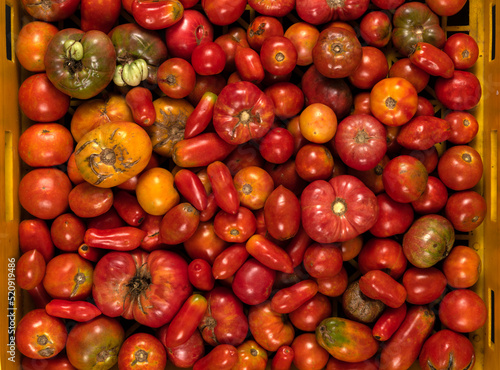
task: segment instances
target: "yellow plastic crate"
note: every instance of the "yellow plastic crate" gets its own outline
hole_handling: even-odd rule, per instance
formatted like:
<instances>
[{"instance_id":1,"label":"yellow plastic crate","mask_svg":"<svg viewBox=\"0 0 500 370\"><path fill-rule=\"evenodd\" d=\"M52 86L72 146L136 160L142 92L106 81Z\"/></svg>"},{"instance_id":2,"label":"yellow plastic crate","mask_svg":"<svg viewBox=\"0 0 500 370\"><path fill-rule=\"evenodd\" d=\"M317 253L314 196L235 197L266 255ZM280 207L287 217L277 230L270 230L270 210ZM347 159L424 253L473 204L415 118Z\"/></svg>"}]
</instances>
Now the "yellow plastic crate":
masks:
<instances>
[{"instance_id":1,"label":"yellow plastic crate","mask_svg":"<svg viewBox=\"0 0 500 370\"><path fill-rule=\"evenodd\" d=\"M469 336L476 349L476 365L473 369L500 370L500 331L500 230L498 221L500 208L498 174L500 115L500 0L470 0L458 17L443 18L442 25L448 34L459 32L469 33L478 42L480 55L473 71L481 82L483 93L480 103L472 112L479 122L479 133L471 144L482 156L484 167L483 178L476 188L486 199L488 206L487 216L479 228L468 234L457 234L457 240L467 244L479 253L483 262L482 273L478 282L473 288L484 300L488 308L489 316L486 325ZM0 0L0 126L0 241L0 300L1 304L0 329L0 369L20 369L21 356L17 350L13 356L10 340L14 333L14 326L22 317L28 299L19 289L15 289L15 271L10 268L19 256L18 241L18 227L23 212L19 204L17 188L24 169L17 153L17 143L22 129L27 124L22 118L18 105L17 92L24 74L16 61L14 49L16 37L22 25L30 20L18 0ZM250 9L249 19L253 19L256 13ZM441 108L439 102L431 100L437 109ZM242 19L242 26L249 25ZM427 92L433 95L432 88ZM391 64L391 56L387 56Z\"/></svg>"}]
</instances>

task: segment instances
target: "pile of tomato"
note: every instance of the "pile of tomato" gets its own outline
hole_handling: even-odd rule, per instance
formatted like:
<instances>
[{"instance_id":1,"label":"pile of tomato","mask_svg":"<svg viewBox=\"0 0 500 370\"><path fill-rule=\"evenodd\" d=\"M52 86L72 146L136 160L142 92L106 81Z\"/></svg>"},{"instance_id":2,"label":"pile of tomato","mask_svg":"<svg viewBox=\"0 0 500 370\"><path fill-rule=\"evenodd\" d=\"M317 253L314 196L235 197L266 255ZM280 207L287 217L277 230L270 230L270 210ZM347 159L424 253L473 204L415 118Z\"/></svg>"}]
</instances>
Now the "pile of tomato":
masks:
<instances>
[{"instance_id":1,"label":"pile of tomato","mask_svg":"<svg viewBox=\"0 0 500 370\"><path fill-rule=\"evenodd\" d=\"M481 83L471 71L479 56L477 41L463 32L447 36L440 25L440 16L452 16L462 9L466 1L434 0L407 2L400 0L86 0L42 1L22 0L23 9L32 19L22 26L16 44L16 57L28 75L19 88L19 108L31 123L19 139L19 156L30 169L19 183L19 200L27 215L19 226L20 257L16 267L17 286L30 296L34 307L23 315L14 334L24 369L110 369L161 369L171 367L202 369L407 369L417 361L423 369L470 369L476 357L468 334L484 326L487 316L486 304L472 289L482 272L479 254L455 235L474 231L486 217L486 202L478 190L483 171L481 156L471 145L480 127L472 112L481 99ZM397 61L389 63L387 55L398 53Z\"/></svg>"}]
</instances>

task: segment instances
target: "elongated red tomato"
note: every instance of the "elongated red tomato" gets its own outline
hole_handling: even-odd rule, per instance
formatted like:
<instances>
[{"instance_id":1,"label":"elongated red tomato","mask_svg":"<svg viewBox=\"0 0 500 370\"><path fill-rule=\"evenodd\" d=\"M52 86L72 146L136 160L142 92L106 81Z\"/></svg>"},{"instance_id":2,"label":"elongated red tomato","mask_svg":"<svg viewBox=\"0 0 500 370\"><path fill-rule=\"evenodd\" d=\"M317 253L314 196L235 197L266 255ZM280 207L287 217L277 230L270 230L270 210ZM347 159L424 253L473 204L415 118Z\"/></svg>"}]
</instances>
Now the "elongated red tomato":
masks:
<instances>
[{"instance_id":1,"label":"elongated red tomato","mask_svg":"<svg viewBox=\"0 0 500 370\"><path fill-rule=\"evenodd\" d=\"M218 160L208 165L207 172L212 188L216 203L221 209L231 214L236 214L238 211L240 203L239 197L232 178L230 171L226 165Z\"/></svg>"},{"instance_id":2,"label":"elongated red tomato","mask_svg":"<svg viewBox=\"0 0 500 370\"><path fill-rule=\"evenodd\" d=\"M170 323L165 342L167 348L172 348L184 344L193 334L197 329L204 315L208 305L205 297L199 294L192 294L185 302Z\"/></svg>"},{"instance_id":3,"label":"elongated red tomato","mask_svg":"<svg viewBox=\"0 0 500 370\"><path fill-rule=\"evenodd\" d=\"M289 313L295 310L314 296L318 290L318 284L313 280L304 280L289 287L279 290L273 297L271 301L271 307L275 312L282 313Z\"/></svg>"},{"instance_id":4,"label":"elongated red tomato","mask_svg":"<svg viewBox=\"0 0 500 370\"><path fill-rule=\"evenodd\" d=\"M206 91L202 96L200 100L191 114L187 119L184 133L184 138L187 139L191 138L199 134L204 131L211 121L212 119L214 107L217 100L217 95L210 91Z\"/></svg>"},{"instance_id":5,"label":"elongated red tomato","mask_svg":"<svg viewBox=\"0 0 500 370\"><path fill-rule=\"evenodd\" d=\"M247 241L246 246L247 252L264 265L274 270L289 273L293 273L292 263L290 258L286 252L280 247L268 239L261 235L255 234Z\"/></svg>"},{"instance_id":6,"label":"elongated red tomato","mask_svg":"<svg viewBox=\"0 0 500 370\"><path fill-rule=\"evenodd\" d=\"M112 250L129 251L135 249L139 246L146 235L146 232L136 227L126 226L112 229L89 229L85 232L84 241L88 246L95 248L99 248Z\"/></svg>"},{"instance_id":7,"label":"elongated red tomato","mask_svg":"<svg viewBox=\"0 0 500 370\"><path fill-rule=\"evenodd\" d=\"M89 321L98 316L101 315L101 311L93 304L89 302L85 301L74 301L59 299L54 299L45 306L45 309L48 314L56 317L74 320L80 322L84 322Z\"/></svg>"}]
</instances>

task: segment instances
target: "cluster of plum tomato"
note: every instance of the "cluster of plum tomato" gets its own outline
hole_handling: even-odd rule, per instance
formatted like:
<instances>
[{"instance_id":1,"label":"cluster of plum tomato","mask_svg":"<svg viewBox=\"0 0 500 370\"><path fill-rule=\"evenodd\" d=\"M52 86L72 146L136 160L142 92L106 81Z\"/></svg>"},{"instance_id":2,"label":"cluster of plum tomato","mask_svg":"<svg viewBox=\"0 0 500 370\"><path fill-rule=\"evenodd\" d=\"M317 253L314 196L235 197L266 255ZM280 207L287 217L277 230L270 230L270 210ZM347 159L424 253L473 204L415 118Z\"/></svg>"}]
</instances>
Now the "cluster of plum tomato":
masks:
<instances>
[{"instance_id":1,"label":"cluster of plum tomato","mask_svg":"<svg viewBox=\"0 0 500 370\"><path fill-rule=\"evenodd\" d=\"M474 231L486 217L486 201L477 190L483 173L482 157L471 145L481 125L471 112L481 100L481 84L471 71L479 56L478 44L467 33L444 34L439 18L460 12L465 1L346 0L341 2L318 0L112 0L70 0L39 3L22 0L23 9L32 19L23 26L16 41L16 57L26 73L19 90L19 105L29 124L19 138L18 152L29 169L19 183L19 200L27 215L19 226L20 257L16 267L17 286L32 298L33 307L21 318L14 337L25 369L135 369L192 368L197 369L409 369L417 360L422 369L470 369L475 363L475 351L467 334L481 328L487 320L487 306L472 289L481 274L481 258L475 250L455 239L455 234Z\"/></svg>"}]
</instances>

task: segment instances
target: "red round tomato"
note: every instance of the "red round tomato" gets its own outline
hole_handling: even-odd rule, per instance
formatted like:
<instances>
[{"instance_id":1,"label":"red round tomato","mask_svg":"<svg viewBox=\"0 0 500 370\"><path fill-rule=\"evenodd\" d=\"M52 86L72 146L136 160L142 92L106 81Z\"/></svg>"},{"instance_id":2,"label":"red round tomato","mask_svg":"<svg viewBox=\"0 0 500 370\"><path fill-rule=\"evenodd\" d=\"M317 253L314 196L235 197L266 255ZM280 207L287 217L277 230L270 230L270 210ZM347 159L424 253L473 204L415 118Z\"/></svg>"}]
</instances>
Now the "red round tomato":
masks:
<instances>
[{"instance_id":1,"label":"red round tomato","mask_svg":"<svg viewBox=\"0 0 500 370\"><path fill-rule=\"evenodd\" d=\"M249 46L247 39L245 30L240 27L236 27L231 29L226 33L221 35L214 40L223 50L225 54L226 59L224 71L230 73L235 70L235 57L236 49L240 47L244 48ZM239 30L240 32L235 32L233 35L232 30Z\"/></svg>"},{"instance_id":2,"label":"red round tomato","mask_svg":"<svg viewBox=\"0 0 500 370\"><path fill-rule=\"evenodd\" d=\"M425 191L428 177L427 171L424 165L417 159L411 156L405 155L401 155L390 160L384 168L382 178L384 185L384 189L389 196L396 201L402 203L409 203L418 199L423 193Z\"/></svg>"},{"instance_id":3,"label":"red round tomato","mask_svg":"<svg viewBox=\"0 0 500 370\"><path fill-rule=\"evenodd\" d=\"M298 308L288 314L290 320L297 329L310 332L314 331L321 321L331 315L332 305L329 299L325 294L317 293L314 297L310 299Z\"/></svg>"},{"instance_id":4,"label":"red round tomato","mask_svg":"<svg viewBox=\"0 0 500 370\"><path fill-rule=\"evenodd\" d=\"M21 159L27 164L32 167L48 167L60 165L66 162L73 151L73 138L70 131L62 125L55 123L40 123L32 125L22 133L19 139L18 149Z\"/></svg>"},{"instance_id":5,"label":"red round tomato","mask_svg":"<svg viewBox=\"0 0 500 370\"><path fill-rule=\"evenodd\" d=\"M267 300L271 294L273 285L276 277L276 271L265 266L260 262L253 258L249 258L240 268L236 273L233 280L232 285L233 292L243 303L251 305L257 305Z\"/></svg>"},{"instance_id":6,"label":"red round tomato","mask_svg":"<svg viewBox=\"0 0 500 370\"><path fill-rule=\"evenodd\" d=\"M411 267L403 274L402 282L407 292L406 301L411 304L420 305L428 304L439 298L444 291L447 285L447 281L445 275L438 269L434 267L423 268Z\"/></svg>"},{"instance_id":7,"label":"red round tomato","mask_svg":"<svg viewBox=\"0 0 500 370\"><path fill-rule=\"evenodd\" d=\"M185 251L191 259L201 258L212 264L217 256L228 246L228 243L217 236L214 227L213 220L201 222L193 236L183 243Z\"/></svg>"},{"instance_id":8,"label":"red round tomato","mask_svg":"<svg viewBox=\"0 0 500 370\"><path fill-rule=\"evenodd\" d=\"M479 129L479 125L476 118L470 113L462 111L452 111L444 117L446 121L450 124L451 132L450 136L448 139L451 143L458 144L468 144L477 134Z\"/></svg>"},{"instance_id":9,"label":"red round tomato","mask_svg":"<svg viewBox=\"0 0 500 370\"><path fill-rule=\"evenodd\" d=\"M57 89L50 81L45 73L39 73L31 76L24 80L19 89L18 95L19 105L23 113L31 120L39 122L55 122L64 117L68 110L70 102L70 97Z\"/></svg>"},{"instance_id":10,"label":"red round tomato","mask_svg":"<svg viewBox=\"0 0 500 370\"><path fill-rule=\"evenodd\" d=\"M479 56L479 49L477 43L474 38L464 33L457 33L450 36L447 40L445 44L443 49L445 52L452 60L456 69L464 70L470 68L474 65L477 60Z\"/></svg>"},{"instance_id":11,"label":"red round tomato","mask_svg":"<svg viewBox=\"0 0 500 370\"><path fill-rule=\"evenodd\" d=\"M291 346L294 352L293 364L299 369L318 370L323 369L326 365L330 356L326 350L318 344L314 333L304 333L297 336L292 343Z\"/></svg>"},{"instance_id":12,"label":"red round tomato","mask_svg":"<svg viewBox=\"0 0 500 370\"><path fill-rule=\"evenodd\" d=\"M238 171L234 176L233 181L238 192L241 205L252 210L256 210L264 207L265 201L274 189L274 183L272 178L266 171L259 167L255 166L248 166Z\"/></svg>"},{"instance_id":13,"label":"red round tomato","mask_svg":"<svg viewBox=\"0 0 500 370\"><path fill-rule=\"evenodd\" d=\"M414 117L423 116L433 116L435 112L434 111L434 107L430 101L426 98L425 98L419 95L418 100L417 110L414 116Z\"/></svg>"},{"instance_id":14,"label":"red round tomato","mask_svg":"<svg viewBox=\"0 0 500 370\"><path fill-rule=\"evenodd\" d=\"M43 3L33 0L22 0L23 7L30 16L36 19L47 22L54 22L59 21L65 19L69 17L76 11L80 4L80 0L68 0L55 2Z\"/></svg>"},{"instance_id":15,"label":"red round tomato","mask_svg":"<svg viewBox=\"0 0 500 370\"><path fill-rule=\"evenodd\" d=\"M482 327L485 323L488 315L488 311L486 305L479 295L471 290L467 289L456 289L447 293L440 303L439 308L439 318L444 325L451 330L461 333L466 333L474 331Z\"/></svg>"},{"instance_id":16,"label":"red round tomato","mask_svg":"<svg viewBox=\"0 0 500 370\"><path fill-rule=\"evenodd\" d=\"M369 4L369 0L348 0L340 2L330 2L322 0L304 0L296 2L296 10L300 18L309 23L316 25L328 22L332 20L340 20L345 21L357 19L368 9Z\"/></svg>"},{"instance_id":17,"label":"red round tomato","mask_svg":"<svg viewBox=\"0 0 500 370\"><path fill-rule=\"evenodd\" d=\"M254 214L247 208L243 207L239 207L237 214L230 214L222 210L217 213L214 219L214 229L216 234L222 239L231 243L244 243L254 234L257 228L257 223Z\"/></svg>"},{"instance_id":18,"label":"red round tomato","mask_svg":"<svg viewBox=\"0 0 500 370\"><path fill-rule=\"evenodd\" d=\"M419 94L427 85L431 76L428 73L421 69L411 62L409 58L402 58L395 62L391 67L389 71L389 77L400 77L405 79L409 81L414 87Z\"/></svg>"},{"instance_id":19,"label":"red round tomato","mask_svg":"<svg viewBox=\"0 0 500 370\"><path fill-rule=\"evenodd\" d=\"M66 345L67 333L66 327L62 319L51 316L46 313L45 309L36 309L26 313L17 325L15 336L16 345L18 350L25 356L31 358L40 360L52 358L62 351Z\"/></svg>"},{"instance_id":20,"label":"red round tomato","mask_svg":"<svg viewBox=\"0 0 500 370\"><path fill-rule=\"evenodd\" d=\"M453 194L449 197L445 207L445 214L448 219L456 230L464 232L469 232L476 229L483 222L486 215L487 207L486 199L477 192L472 190L460 191Z\"/></svg>"},{"instance_id":21,"label":"red round tomato","mask_svg":"<svg viewBox=\"0 0 500 370\"><path fill-rule=\"evenodd\" d=\"M453 77L446 79L442 77L438 78L435 85L435 91L437 99L447 108L453 110L469 110L475 107L481 99L482 91L480 82L476 76L472 73L467 71L455 70Z\"/></svg>"},{"instance_id":22,"label":"red round tomato","mask_svg":"<svg viewBox=\"0 0 500 370\"><path fill-rule=\"evenodd\" d=\"M459 145L448 148L439 159L437 170L441 181L449 188L457 191L470 189L476 185L482 177L483 171L483 164L480 154L474 149L467 145Z\"/></svg>"},{"instance_id":23,"label":"red round tomato","mask_svg":"<svg viewBox=\"0 0 500 370\"><path fill-rule=\"evenodd\" d=\"M136 333L127 338L123 343L118 354L118 365L120 369L126 370L130 370L139 368L145 370L161 369L165 368L167 361L167 356L165 348L161 342L157 338L150 334L144 333Z\"/></svg>"},{"instance_id":24,"label":"red round tomato","mask_svg":"<svg viewBox=\"0 0 500 370\"><path fill-rule=\"evenodd\" d=\"M399 279L403 274L407 266L407 260L403 252L401 244L400 244L394 240L385 238L372 238L365 243L358 256L358 263L361 274L364 274L371 270L382 270L386 272L395 279Z\"/></svg>"},{"instance_id":25,"label":"red round tomato","mask_svg":"<svg viewBox=\"0 0 500 370\"><path fill-rule=\"evenodd\" d=\"M278 76L290 74L295 68L297 61L297 52L292 42L287 38L283 36L273 36L265 39L260 50L260 56L263 67L267 72Z\"/></svg>"},{"instance_id":26,"label":"red round tomato","mask_svg":"<svg viewBox=\"0 0 500 370\"><path fill-rule=\"evenodd\" d=\"M68 196L69 205L71 209L77 216L85 218L90 218L99 216L107 212L113 205L113 193L111 189L107 188L99 188L87 182L83 182L83 183L76 185L71 191Z\"/></svg>"},{"instance_id":27,"label":"red round tomato","mask_svg":"<svg viewBox=\"0 0 500 370\"><path fill-rule=\"evenodd\" d=\"M227 85L219 95L215 105L213 117L213 125L219 136L227 142L235 145L244 143L252 139L257 139L262 137L268 132L272 125L274 120L274 110L272 101L267 95L251 82L242 81Z\"/></svg>"},{"instance_id":28,"label":"red round tomato","mask_svg":"<svg viewBox=\"0 0 500 370\"><path fill-rule=\"evenodd\" d=\"M376 47L381 48L387 45L391 38L392 32L392 23L388 15L381 11L372 11L363 16L359 25L361 37L368 43L366 44Z\"/></svg>"},{"instance_id":29,"label":"red round tomato","mask_svg":"<svg viewBox=\"0 0 500 370\"><path fill-rule=\"evenodd\" d=\"M312 52L314 65L321 74L329 78L344 78L350 75L357 69L361 62L362 58L362 48L360 43L355 34L342 28L336 27L332 27L326 29L321 32L315 45ZM306 3L306 1L300 3Z\"/></svg>"},{"instance_id":30,"label":"red round tomato","mask_svg":"<svg viewBox=\"0 0 500 370\"><path fill-rule=\"evenodd\" d=\"M51 231L51 237L56 247L61 250L67 252L76 252L79 246L83 243L86 226L83 220L76 216L70 213L66 213L59 216L55 219L51 226L50 233Z\"/></svg>"},{"instance_id":31,"label":"red round tomato","mask_svg":"<svg viewBox=\"0 0 500 370\"><path fill-rule=\"evenodd\" d=\"M312 239L320 243L329 243L349 240L370 229L376 221L378 214L378 207L376 196L358 179L349 175L342 175L332 179L328 182L321 180L314 181L305 188L301 195L302 221L304 229Z\"/></svg>"},{"instance_id":32,"label":"red round tomato","mask_svg":"<svg viewBox=\"0 0 500 370\"><path fill-rule=\"evenodd\" d=\"M285 31L284 36L288 38L294 45L297 52L297 66L305 66L310 65L313 61L312 54L312 50L316 43L320 33L318 29L312 25L308 23L304 22L298 22L293 24Z\"/></svg>"},{"instance_id":33,"label":"red round tomato","mask_svg":"<svg viewBox=\"0 0 500 370\"><path fill-rule=\"evenodd\" d=\"M237 21L244 12L247 4L247 0L202 0L201 4L205 13L212 24L220 26L228 25Z\"/></svg>"},{"instance_id":34,"label":"red round tomato","mask_svg":"<svg viewBox=\"0 0 500 370\"><path fill-rule=\"evenodd\" d=\"M480 257L476 251L469 247L459 245L452 248L450 253L443 262L443 271L450 286L454 288L468 288L473 286L479 279L482 267L482 262Z\"/></svg>"},{"instance_id":35,"label":"red round tomato","mask_svg":"<svg viewBox=\"0 0 500 370\"><path fill-rule=\"evenodd\" d=\"M59 31L57 27L47 22L36 21L32 21L23 26L18 35L15 46L15 51L17 59L23 68L32 72L41 72L45 71L44 59L48 44L54 35Z\"/></svg>"},{"instance_id":36,"label":"red round tomato","mask_svg":"<svg viewBox=\"0 0 500 370\"><path fill-rule=\"evenodd\" d=\"M259 149L260 153L265 160L271 163L280 164L286 162L293 155L294 149L294 142L292 134L286 129L281 127L277 127L269 131L261 140L259 144Z\"/></svg>"},{"instance_id":37,"label":"red round tomato","mask_svg":"<svg viewBox=\"0 0 500 370\"><path fill-rule=\"evenodd\" d=\"M180 99L188 96L195 87L196 75L192 65L187 61L181 58L175 58L175 57L167 60L160 65L157 72L157 84L161 91L171 98Z\"/></svg>"},{"instance_id":38,"label":"red round tomato","mask_svg":"<svg viewBox=\"0 0 500 370\"><path fill-rule=\"evenodd\" d=\"M264 91L265 94L270 97L273 102L275 116L283 119L292 118L300 113L304 105L304 94L300 88L292 83L288 82L279 82L267 87Z\"/></svg>"},{"instance_id":39,"label":"red round tomato","mask_svg":"<svg viewBox=\"0 0 500 370\"><path fill-rule=\"evenodd\" d=\"M372 169L381 161L387 151L386 132L384 125L371 115L361 114L356 115L352 115L346 118L339 123L334 140L336 150L339 156L347 166L360 171L366 171Z\"/></svg>"},{"instance_id":40,"label":"red round tomato","mask_svg":"<svg viewBox=\"0 0 500 370\"><path fill-rule=\"evenodd\" d=\"M437 15L444 16L451 16L457 14L464 6L467 0L426 0L426 3L432 11L434 11Z\"/></svg>"},{"instance_id":41,"label":"red round tomato","mask_svg":"<svg viewBox=\"0 0 500 370\"><path fill-rule=\"evenodd\" d=\"M259 55L255 50L249 47L242 48L240 47L236 49L235 56L235 63L237 72L233 73L228 79L228 84L235 82L242 81L248 81L256 84L260 84L264 80L265 76L265 72Z\"/></svg>"},{"instance_id":42,"label":"red round tomato","mask_svg":"<svg viewBox=\"0 0 500 370\"><path fill-rule=\"evenodd\" d=\"M306 181L311 182L317 180L327 180L332 176L334 167L334 160L330 151L326 146L318 144L306 144L298 150L295 160L295 169L298 176Z\"/></svg>"},{"instance_id":43,"label":"red round tomato","mask_svg":"<svg viewBox=\"0 0 500 370\"><path fill-rule=\"evenodd\" d=\"M27 173L21 180L19 187L19 200L23 208L35 217L48 220L53 219L66 211L68 207L68 197L72 188L72 184L66 174L61 171L54 168L48 168L44 169L35 169Z\"/></svg>"},{"instance_id":44,"label":"red round tomato","mask_svg":"<svg viewBox=\"0 0 500 370\"><path fill-rule=\"evenodd\" d=\"M362 89L370 89L378 82L386 77L389 70L389 68L385 54L380 49L370 46L364 46L362 49L362 58L360 63L356 70L351 73L348 77L350 82L356 87Z\"/></svg>"},{"instance_id":45,"label":"red round tomato","mask_svg":"<svg viewBox=\"0 0 500 370\"><path fill-rule=\"evenodd\" d=\"M221 73L224 70L226 62L226 55L224 51L220 45L214 42L210 41L199 45L194 49L191 58L191 63L193 67L197 74L202 75L213 75Z\"/></svg>"},{"instance_id":46,"label":"red round tomato","mask_svg":"<svg viewBox=\"0 0 500 370\"><path fill-rule=\"evenodd\" d=\"M295 0L281 0L277 1L273 0L249 0L248 4L259 13L270 16L278 17L282 17L286 15L294 9L295 5Z\"/></svg>"}]
</instances>

